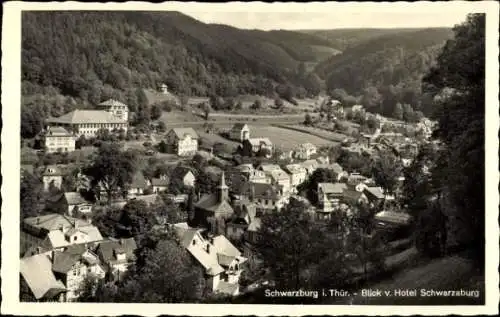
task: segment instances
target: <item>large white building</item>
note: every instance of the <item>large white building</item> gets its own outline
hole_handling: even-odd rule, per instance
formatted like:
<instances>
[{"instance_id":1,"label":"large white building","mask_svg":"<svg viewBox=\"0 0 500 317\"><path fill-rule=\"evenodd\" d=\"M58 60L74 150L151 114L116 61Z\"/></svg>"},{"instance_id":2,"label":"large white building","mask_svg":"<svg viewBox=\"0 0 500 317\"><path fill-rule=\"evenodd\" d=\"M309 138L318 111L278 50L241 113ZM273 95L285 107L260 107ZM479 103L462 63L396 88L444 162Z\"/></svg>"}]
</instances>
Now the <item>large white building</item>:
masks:
<instances>
[{"instance_id":1,"label":"large white building","mask_svg":"<svg viewBox=\"0 0 500 317\"><path fill-rule=\"evenodd\" d=\"M198 150L198 136L194 129L190 128L173 128L167 133L166 140L171 152L176 154L180 156L185 156L194 155Z\"/></svg>"},{"instance_id":2,"label":"large white building","mask_svg":"<svg viewBox=\"0 0 500 317\"><path fill-rule=\"evenodd\" d=\"M63 152L71 152L75 150L75 136L62 127L50 127L43 133L45 149L46 153Z\"/></svg>"},{"instance_id":3,"label":"large white building","mask_svg":"<svg viewBox=\"0 0 500 317\"><path fill-rule=\"evenodd\" d=\"M93 137L101 129L106 129L111 132L120 130L121 128L125 133L128 128L128 122L108 111L96 110L81 110L77 109L73 111L56 118L48 118L47 123L52 127L57 126L66 128L68 130L74 132L78 136L83 135L87 137Z\"/></svg>"},{"instance_id":4,"label":"large white building","mask_svg":"<svg viewBox=\"0 0 500 317\"><path fill-rule=\"evenodd\" d=\"M108 129L110 132L122 130L126 132L128 128L128 115L129 111L128 106L116 100L111 99L97 105L98 110L85 110L77 109L56 118L49 118L47 121L49 127L62 127L78 136L76 137L83 135L87 137L94 137L99 129Z\"/></svg>"}]
</instances>

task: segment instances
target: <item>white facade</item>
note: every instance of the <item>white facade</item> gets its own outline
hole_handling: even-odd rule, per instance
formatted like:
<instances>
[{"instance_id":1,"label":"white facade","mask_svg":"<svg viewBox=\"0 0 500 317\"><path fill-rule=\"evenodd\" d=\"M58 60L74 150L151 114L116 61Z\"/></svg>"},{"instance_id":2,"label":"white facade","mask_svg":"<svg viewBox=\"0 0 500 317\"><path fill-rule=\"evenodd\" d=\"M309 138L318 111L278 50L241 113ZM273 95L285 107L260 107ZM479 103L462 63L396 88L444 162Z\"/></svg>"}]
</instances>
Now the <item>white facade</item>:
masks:
<instances>
[{"instance_id":1,"label":"white facade","mask_svg":"<svg viewBox=\"0 0 500 317\"><path fill-rule=\"evenodd\" d=\"M317 153L317 147L310 143L306 143L298 146L295 150L295 158L297 159L306 160L310 159L311 156Z\"/></svg>"}]
</instances>

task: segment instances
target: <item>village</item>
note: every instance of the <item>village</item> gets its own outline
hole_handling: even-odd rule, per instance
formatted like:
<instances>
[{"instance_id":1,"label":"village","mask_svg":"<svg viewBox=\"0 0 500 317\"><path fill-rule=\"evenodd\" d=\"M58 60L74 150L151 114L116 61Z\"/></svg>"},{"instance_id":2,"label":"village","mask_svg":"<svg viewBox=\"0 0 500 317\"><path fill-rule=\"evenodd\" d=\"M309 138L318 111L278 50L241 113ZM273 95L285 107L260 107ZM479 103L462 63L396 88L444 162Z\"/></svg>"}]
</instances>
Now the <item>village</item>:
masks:
<instances>
[{"instance_id":1,"label":"village","mask_svg":"<svg viewBox=\"0 0 500 317\"><path fill-rule=\"evenodd\" d=\"M210 292L224 296L237 297L273 283L271 276L254 274L254 281L244 273L261 260L256 249L264 215L279 212L291 204L301 204L304 214L314 223L327 223L337 214L355 215L360 205L373 211L374 230L383 234L387 243L395 242L401 250L401 242L411 247L411 217L400 202L404 177L401 169L394 175L374 177L369 165L381 155L391 153L402 167L409 167L422 145L430 143L433 123L424 118L413 126L414 131L409 134L405 128L411 124L399 123L365 111L362 105L346 107L326 95L315 101L316 111L307 112L302 122L280 127L294 142L293 133L309 135L312 140L321 139L321 145L310 142L287 144L275 140L275 134L264 135L258 130L265 130L266 124L239 119L229 127L215 123L200 125L166 128L163 133L156 128L146 136L144 143L123 137L136 129L130 122L130 114L127 104L112 99L102 102L93 109L79 109L48 120L45 128L37 138L39 163L21 165L21 179L30 178L42 186L38 203L43 213L21 219L21 275L25 293L38 301L77 301L82 288L89 275L110 283L126 278L127 269L137 261L138 236L119 219L107 214L119 214L119 210L149 209L154 221L142 235L153 233L175 233L179 243L202 269ZM106 158L105 154L126 157L128 151L134 151L140 167L130 167L115 156ZM84 158L71 162L67 157L83 147L99 148ZM102 233L103 216L111 230ZM374 122L361 131L360 124L355 122ZM95 170L98 160L101 170L88 171L89 162ZM347 133L346 125L358 127ZM393 177L383 184L376 180ZM165 84L159 91L167 91ZM207 142L207 136L215 141ZM128 174L128 178L117 174Z\"/></svg>"}]
</instances>

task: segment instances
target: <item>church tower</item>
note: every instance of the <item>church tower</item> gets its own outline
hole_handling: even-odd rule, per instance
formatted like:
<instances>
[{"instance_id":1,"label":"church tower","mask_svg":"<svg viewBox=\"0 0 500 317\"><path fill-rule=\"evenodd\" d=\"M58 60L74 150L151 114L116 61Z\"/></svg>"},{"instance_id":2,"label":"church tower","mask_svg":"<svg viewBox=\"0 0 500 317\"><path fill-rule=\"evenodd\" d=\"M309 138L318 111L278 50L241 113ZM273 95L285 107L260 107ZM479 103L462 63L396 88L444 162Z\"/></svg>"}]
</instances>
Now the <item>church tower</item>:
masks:
<instances>
[{"instance_id":1,"label":"church tower","mask_svg":"<svg viewBox=\"0 0 500 317\"><path fill-rule=\"evenodd\" d=\"M225 175L224 170L221 175L221 178L219 186L218 185L219 201L221 202L225 200L227 201L229 199L229 195L228 190L229 192L229 188L226 184L225 179Z\"/></svg>"}]
</instances>

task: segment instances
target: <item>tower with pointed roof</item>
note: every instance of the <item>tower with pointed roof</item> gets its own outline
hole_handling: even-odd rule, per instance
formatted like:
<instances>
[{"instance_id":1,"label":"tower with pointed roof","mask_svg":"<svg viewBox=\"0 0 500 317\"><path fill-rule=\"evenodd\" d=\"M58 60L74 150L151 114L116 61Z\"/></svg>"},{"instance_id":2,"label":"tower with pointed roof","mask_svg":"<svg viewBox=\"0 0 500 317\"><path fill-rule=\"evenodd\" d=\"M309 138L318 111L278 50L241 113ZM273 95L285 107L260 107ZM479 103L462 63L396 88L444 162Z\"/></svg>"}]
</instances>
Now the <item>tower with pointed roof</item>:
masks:
<instances>
[{"instance_id":1,"label":"tower with pointed roof","mask_svg":"<svg viewBox=\"0 0 500 317\"><path fill-rule=\"evenodd\" d=\"M227 201L229 198L229 188L226 184L225 179L225 175L224 170L221 175L221 179L218 188L217 186L219 197L219 202Z\"/></svg>"}]
</instances>

